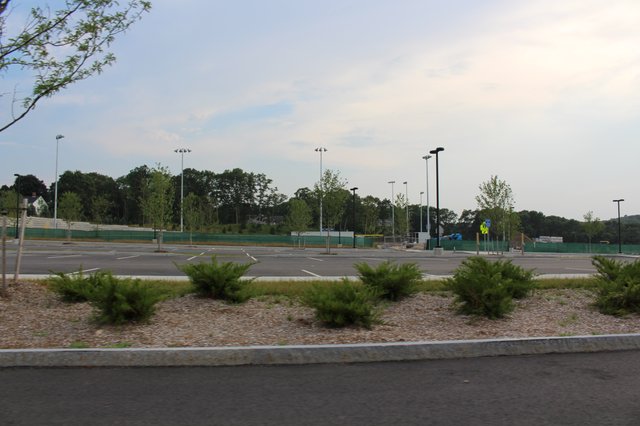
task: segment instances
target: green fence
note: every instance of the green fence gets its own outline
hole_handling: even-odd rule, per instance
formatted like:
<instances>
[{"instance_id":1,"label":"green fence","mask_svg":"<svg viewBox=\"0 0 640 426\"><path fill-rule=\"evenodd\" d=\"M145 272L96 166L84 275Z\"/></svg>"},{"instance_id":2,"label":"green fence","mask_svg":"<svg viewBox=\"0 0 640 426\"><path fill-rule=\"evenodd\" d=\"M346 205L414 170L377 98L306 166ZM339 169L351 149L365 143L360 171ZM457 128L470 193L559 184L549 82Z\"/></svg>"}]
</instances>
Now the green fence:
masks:
<instances>
[{"instance_id":1,"label":"green fence","mask_svg":"<svg viewBox=\"0 0 640 426\"><path fill-rule=\"evenodd\" d=\"M285 235L253 234L218 234L202 233L172 232L164 231L163 236L163 243L196 243L242 245L262 245L307 247L321 247L326 246L326 237L313 237L307 236L299 238L295 236ZM127 241L153 242L158 235L152 231L101 230L97 229L89 231L79 230L71 230L71 240ZM26 238L53 239L66 239L69 231L61 229L26 228L25 233ZM353 237L330 237L330 245L334 247L353 247ZM372 247L374 243L374 238L356 236L356 247Z\"/></svg>"},{"instance_id":2,"label":"green fence","mask_svg":"<svg viewBox=\"0 0 640 426\"><path fill-rule=\"evenodd\" d=\"M582 253L591 254L617 254L619 249L617 244L598 244L576 243L525 243L525 253L571 253L578 254ZM474 252L479 249L475 241L468 241L441 240L441 246L446 250L469 251ZM489 242L486 244L481 240L479 247L480 252L490 251L494 252L498 251L507 253L510 249L508 245L501 242ZM622 254L640 254L640 245L622 244ZM435 247L437 241L432 238L431 247Z\"/></svg>"}]
</instances>

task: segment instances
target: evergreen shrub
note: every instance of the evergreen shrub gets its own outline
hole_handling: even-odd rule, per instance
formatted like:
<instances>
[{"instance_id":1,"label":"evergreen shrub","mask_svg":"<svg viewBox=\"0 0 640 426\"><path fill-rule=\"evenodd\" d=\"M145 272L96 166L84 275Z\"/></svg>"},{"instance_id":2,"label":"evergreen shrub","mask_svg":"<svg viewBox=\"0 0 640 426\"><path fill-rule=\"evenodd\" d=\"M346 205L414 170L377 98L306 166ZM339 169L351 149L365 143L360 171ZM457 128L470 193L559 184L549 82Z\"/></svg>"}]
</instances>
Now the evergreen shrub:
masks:
<instances>
[{"instance_id":1,"label":"evergreen shrub","mask_svg":"<svg viewBox=\"0 0 640 426\"><path fill-rule=\"evenodd\" d=\"M100 284L91 295L89 303L97 309L96 320L100 323L117 325L134 322L147 322L155 312L155 305L164 298L163 293L153 286L138 279L119 279L114 277L109 272L101 274Z\"/></svg>"},{"instance_id":2,"label":"evergreen shrub","mask_svg":"<svg viewBox=\"0 0 640 426\"><path fill-rule=\"evenodd\" d=\"M50 277L47 281L49 289L58 295L65 302L74 303L85 302L89 300L91 296L102 283L108 273L103 271L99 271L86 277L81 270L79 273L67 274L60 272L55 273L54 276Z\"/></svg>"},{"instance_id":3,"label":"evergreen shrub","mask_svg":"<svg viewBox=\"0 0 640 426\"><path fill-rule=\"evenodd\" d=\"M241 277L248 271L252 264L241 264L230 262L225 262L219 263L214 255L209 263L186 264L177 267L188 276L194 288L196 294L202 297L224 300L233 303L242 303L250 298L250 294L247 289L250 280L241 280Z\"/></svg>"},{"instance_id":4,"label":"evergreen shrub","mask_svg":"<svg viewBox=\"0 0 640 426\"><path fill-rule=\"evenodd\" d=\"M418 291L417 284L422 280L422 274L418 267L415 263L410 263L399 265L393 263L389 261L385 261L377 266L375 269L363 262L354 265L358 272L360 279L364 285L379 294L381 298L396 301L413 294Z\"/></svg>"},{"instance_id":5,"label":"evergreen shrub","mask_svg":"<svg viewBox=\"0 0 640 426\"><path fill-rule=\"evenodd\" d=\"M631 262L629 263L618 261L600 256L595 256L592 261L598 273L596 277L597 281L595 305L601 313L612 315L623 315L640 312L640 261Z\"/></svg>"},{"instance_id":6,"label":"evergreen shrub","mask_svg":"<svg viewBox=\"0 0 640 426\"><path fill-rule=\"evenodd\" d=\"M303 303L316 310L316 318L326 326L338 328L353 325L369 328L378 321L379 316L375 301L377 295L374 291L359 284L343 279L342 283L315 284L303 294Z\"/></svg>"},{"instance_id":7,"label":"evergreen shrub","mask_svg":"<svg viewBox=\"0 0 640 426\"><path fill-rule=\"evenodd\" d=\"M512 264L511 261L489 261L481 257L474 256L467 259L455 270L453 278L447 279L447 288L455 294L459 308L459 312L466 314L485 316L492 319L501 318L513 310L513 298L524 298L534 290L533 272Z\"/></svg>"}]
</instances>

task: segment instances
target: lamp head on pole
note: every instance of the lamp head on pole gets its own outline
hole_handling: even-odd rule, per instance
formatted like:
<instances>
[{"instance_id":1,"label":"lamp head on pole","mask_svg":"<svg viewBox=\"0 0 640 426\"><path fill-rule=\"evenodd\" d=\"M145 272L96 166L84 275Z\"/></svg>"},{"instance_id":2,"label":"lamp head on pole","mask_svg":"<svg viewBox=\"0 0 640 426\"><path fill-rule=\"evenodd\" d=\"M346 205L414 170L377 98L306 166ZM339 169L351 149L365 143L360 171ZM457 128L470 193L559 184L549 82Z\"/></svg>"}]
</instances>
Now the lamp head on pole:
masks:
<instances>
[{"instance_id":1,"label":"lamp head on pole","mask_svg":"<svg viewBox=\"0 0 640 426\"><path fill-rule=\"evenodd\" d=\"M430 155L426 155L422 157L423 159L427 160L433 157Z\"/></svg>"},{"instance_id":2,"label":"lamp head on pole","mask_svg":"<svg viewBox=\"0 0 640 426\"><path fill-rule=\"evenodd\" d=\"M387 183L392 184L396 183L394 182L396 181L390 181Z\"/></svg>"},{"instance_id":3,"label":"lamp head on pole","mask_svg":"<svg viewBox=\"0 0 640 426\"><path fill-rule=\"evenodd\" d=\"M190 153L191 151L190 149L186 148L178 148L180 149L175 149L174 152L183 154L186 153Z\"/></svg>"},{"instance_id":4,"label":"lamp head on pole","mask_svg":"<svg viewBox=\"0 0 640 426\"><path fill-rule=\"evenodd\" d=\"M431 149L430 154L434 154L436 155L440 152L444 151L444 148L442 147L438 147L434 150L432 150Z\"/></svg>"},{"instance_id":5,"label":"lamp head on pole","mask_svg":"<svg viewBox=\"0 0 640 426\"><path fill-rule=\"evenodd\" d=\"M64 138L64 135L60 134L57 134L59 135L55 135L57 136L55 137L57 141Z\"/></svg>"},{"instance_id":6,"label":"lamp head on pole","mask_svg":"<svg viewBox=\"0 0 640 426\"><path fill-rule=\"evenodd\" d=\"M349 189L354 192L360 188L357 187L354 187L352 188Z\"/></svg>"},{"instance_id":7,"label":"lamp head on pole","mask_svg":"<svg viewBox=\"0 0 640 426\"><path fill-rule=\"evenodd\" d=\"M319 152L325 152L328 150L324 147L319 147L314 149L316 150L314 151Z\"/></svg>"},{"instance_id":8,"label":"lamp head on pole","mask_svg":"<svg viewBox=\"0 0 640 426\"><path fill-rule=\"evenodd\" d=\"M613 202L617 202L617 203L625 201L624 199L616 199L614 200L613 201Z\"/></svg>"}]
</instances>

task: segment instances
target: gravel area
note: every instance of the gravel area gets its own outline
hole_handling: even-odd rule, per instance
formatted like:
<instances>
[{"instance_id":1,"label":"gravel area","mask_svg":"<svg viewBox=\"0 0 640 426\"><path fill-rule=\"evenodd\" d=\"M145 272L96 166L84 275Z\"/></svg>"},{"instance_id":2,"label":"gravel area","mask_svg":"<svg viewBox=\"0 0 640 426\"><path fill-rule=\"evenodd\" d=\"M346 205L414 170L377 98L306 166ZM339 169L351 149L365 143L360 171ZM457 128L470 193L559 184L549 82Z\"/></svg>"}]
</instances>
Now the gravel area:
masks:
<instances>
[{"instance_id":1,"label":"gravel area","mask_svg":"<svg viewBox=\"0 0 640 426\"><path fill-rule=\"evenodd\" d=\"M452 306L453 298L449 293L419 294L400 302L387 305L382 316L382 323L369 330L359 328L329 329L322 326L314 319L313 311L284 297L267 297L238 305L228 305L219 301L198 298L191 295L163 302L158 305L156 314L149 323L121 326L100 326L91 321L93 309L86 303L76 304L64 303L38 283L24 282L9 287L9 297L0 299L0 349L19 348L122 347L193 347L359 343L532 337L640 333L640 315L635 315L619 318L600 314L591 305L593 298L588 290L537 290L532 297L516 302L516 310L505 319L495 320L458 315Z\"/></svg>"}]
</instances>

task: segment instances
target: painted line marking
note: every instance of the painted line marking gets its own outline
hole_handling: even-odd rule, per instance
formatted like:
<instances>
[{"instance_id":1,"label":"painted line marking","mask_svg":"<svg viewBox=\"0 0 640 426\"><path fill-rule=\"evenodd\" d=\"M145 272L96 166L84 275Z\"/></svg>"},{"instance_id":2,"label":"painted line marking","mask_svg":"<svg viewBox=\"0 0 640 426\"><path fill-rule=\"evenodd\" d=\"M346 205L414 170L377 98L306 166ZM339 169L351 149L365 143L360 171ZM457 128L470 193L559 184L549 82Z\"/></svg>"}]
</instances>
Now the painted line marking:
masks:
<instances>
[{"instance_id":1,"label":"painted line marking","mask_svg":"<svg viewBox=\"0 0 640 426\"><path fill-rule=\"evenodd\" d=\"M133 255L129 256L117 258L117 260L122 260L134 258L140 257L140 255Z\"/></svg>"},{"instance_id":2,"label":"painted line marking","mask_svg":"<svg viewBox=\"0 0 640 426\"><path fill-rule=\"evenodd\" d=\"M197 255L191 257L186 260L189 261L190 261L198 257L200 257L204 255L205 253L206 255L206 251L204 252L203 252Z\"/></svg>"},{"instance_id":3,"label":"painted line marking","mask_svg":"<svg viewBox=\"0 0 640 426\"><path fill-rule=\"evenodd\" d=\"M257 259L253 256L248 253L245 252L246 255L255 262L257 262Z\"/></svg>"},{"instance_id":4,"label":"painted line marking","mask_svg":"<svg viewBox=\"0 0 640 426\"><path fill-rule=\"evenodd\" d=\"M306 270L302 269L301 271L315 277L321 277L321 275L316 274Z\"/></svg>"},{"instance_id":5,"label":"painted line marking","mask_svg":"<svg viewBox=\"0 0 640 426\"><path fill-rule=\"evenodd\" d=\"M595 272L596 271L592 268L573 268L569 267L564 269L568 270L581 271Z\"/></svg>"},{"instance_id":6,"label":"painted line marking","mask_svg":"<svg viewBox=\"0 0 640 426\"><path fill-rule=\"evenodd\" d=\"M71 274L77 274L91 272L96 271L102 269L100 268L93 268L89 269L85 269L77 271L70 273Z\"/></svg>"},{"instance_id":7,"label":"painted line marking","mask_svg":"<svg viewBox=\"0 0 640 426\"><path fill-rule=\"evenodd\" d=\"M70 255L52 256L48 257L48 259L68 258L80 257L84 256L82 255L77 254L75 255Z\"/></svg>"},{"instance_id":8,"label":"painted line marking","mask_svg":"<svg viewBox=\"0 0 640 426\"><path fill-rule=\"evenodd\" d=\"M319 259L311 257L307 257L307 259L313 260L316 261L321 262L325 261L323 259Z\"/></svg>"}]
</instances>

